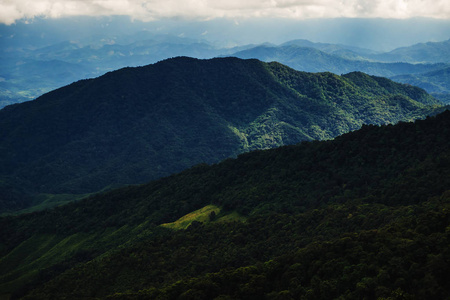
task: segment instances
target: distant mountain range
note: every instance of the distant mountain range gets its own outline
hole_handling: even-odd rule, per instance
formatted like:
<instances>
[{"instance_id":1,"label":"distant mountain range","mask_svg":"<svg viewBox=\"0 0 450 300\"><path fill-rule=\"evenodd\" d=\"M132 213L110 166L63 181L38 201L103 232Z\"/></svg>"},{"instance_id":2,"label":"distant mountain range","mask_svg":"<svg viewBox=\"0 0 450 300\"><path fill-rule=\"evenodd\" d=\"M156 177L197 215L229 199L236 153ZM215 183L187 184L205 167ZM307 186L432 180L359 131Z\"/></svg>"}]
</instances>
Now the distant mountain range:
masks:
<instances>
[{"instance_id":1,"label":"distant mountain range","mask_svg":"<svg viewBox=\"0 0 450 300\"><path fill-rule=\"evenodd\" d=\"M389 52L368 56L379 61L392 62L397 62L399 61L413 63L450 63L450 39L445 41L439 42L432 42L416 44L408 47L403 47L393 50Z\"/></svg>"},{"instance_id":2,"label":"distant mountain range","mask_svg":"<svg viewBox=\"0 0 450 300\"><path fill-rule=\"evenodd\" d=\"M449 294L450 233L448 229L450 217L450 116L448 112L413 123L402 123L392 126L367 126L330 141L310 142L263 151L256 151L209 166L202 164L178 174L143 185L121 188L54 209L13 217L0 217L0 295L7 299L345 299L446 299ZM296 73L278 65L267 65L254 61L241 62L235 59L200 62L179 58L147 68L158 70L177 67L182 65L208 78L207 65L216 70L231 69L249 74L256 70L267 69L287 79L297 76L320 80L332 76L336 89L342 79L354 89L356 81L373 88L376 82L383 82L394 88L399 86L383 79L379 80L355 73L348 79L329 74L315 75ZM132 82L138 78L128 69L105 76L101 80L116 78L115 85L126 79ZM242 81L243 77L238 75L235 84L219 72L224 90ZM152 84L152 76L143 76L145 69L135 70L140 78ZM103 101L97 116L112 114ZM138 117L142 110L131 113L125 101L119 109ZM240 107L218 101L216 105L228 107L230 113ZM139 153L128 134L121 138ZM79 126L98 126L92 118ZM109 99L115 90L113 86L102 85L112 93L103 96ZM180 104L167 101L163 111ZM72 99L72 108L87 106ZM182 93L182 85L173 86L174 93ZM84 148L99 151L87 143L82 143ZM183 124L185 116L180 114L175 117ZM69 116L54 116L61 122ZM106 83L88 81L87 85ZM96 137L104 144L106 137ZM141 131L153 129L146 125ZM52 102L40 100L49 106ZM36 124L37 132L43 128Z\"/></svg>"},{"instance_id":3,"label":"distant mountain range","mask_svg":"<svg viewBox=\"0 0 450 300\"><path fill-rule=\"evenodd\" d=\"M79 79L92 78L122 67L145 65L176 56L187 56L199 58L210 58L220 56L234 56L244 58L256 58L267 62L277 61L300 71L315 72L329 71L338 74L359 71L372 75L388 77L422 74L449 68L450 41L421 44L401 48L385 53L379 53L366 49L343 45L310 42L306 40L295 40L278 45L269 44L257 45L249 45L233 48L217 47L204 40L194 40L175 36L159 35L143 32L134 36L120 36L113 38L92 37L92 39L81 41L66 41L39 48L2 45L0 49L0 108L6 105L33 99L44 93L71 83ZM441 91L435 96L445 102L450 91L441 85ZM429 84L418 81L414 81L421 87L428 91ZM438 83L431 79L433 85Z\"/></svg>"},{"instance_id":4,"label":"distant mountain range","mask_svg":"<svg viewBox=\"0 0 450 300\"><path fill-rule=\"evenodd\" d=\"M316 43L306 40L295 40L284 43L280 45L281 47L294 45L297 46L317 49L326 53L348 58L353 59L362 59L380 62L403 62L415 64L420 63L450 63L450 39L442 42L435 42L421 43L406 47L398 48L388 52L381 52L355 47L345 45L322 43Z\"/></svg>"},{"instance_id":5,"label":"distant mountain range","mask_svg":"<svg viewBox=\"0 0 450 300\"><path fill-rule=\"evenodd\" d=\"M83 80L44 95L34 101L8 106L0 111L0 187L1 211L9 211L36 205L53 205L60 200L68 201L66 194L85 194L120 185L141 183L180 171L199 163L214 163L250 150L266 149L311 140L326 140L359 128L364 124L390 124L422 118L441 109L440 103L423 90L412 86L395 83L387 79L356 72L341 76L330 73L301 73L281 64L234 58L222 58L207 60L179 57L143 67L121 69L92 80Z\"/></svg>"},{"instance_id":6,"label":"distant mountain range","mask_svg":"<svg viewBox=\"0 0 450 300\"><path fill-rule=\"evenodd\" d=\"M340 74L356 71L360 71L372 75L387 77L395 81L419 86L446 103L450 98L449 79L446 71L449 67L450 40L438 43L432 43L420 44L394 50L387 53L374 53L373 51L346 46L311 42L303 40L296 40L278 46L272 45L263 45L243 50L232 54L232 56L243 58L255 58L266 62L277 61L298 70L310 72L322 72L327 71ZM432 74L441 74L442 76Z\"/></svg>"},{"instance_id":7,"label":"distant mountain range","mask_svg":"<svg viewBox=\"0 0 450 300\"><path fill-rule=\"evenodd\" d=\"M278 46L267 46L263 45L238 52L232 54L232 56L245 59L254 58L267 62L276 61L287 65L294 69L309 72L323 72L327 71L337 74L343 74L351 72L358 71L377 76L390 77L397 75L425 73L431 71L440 70L448 65L442 63L436 64L413 64L401 62L399 63L389 63L375 62L364 59L360 59L356 60L343 57L340 55L332 54L310 47L301 47L296 45Z\"/></svg>"},{"instance_id":8,"label":"distant mountain range","mask_svg":"<svg viewBox=\"0 0 450 300\"><path fill-rule=\"evenodd\" d=\"M431 94L445 103L450 103L450 67L445 68L441 69L424 73L418 74L398 75L391 78L393 80L397 82L401 82L421 87L428 91Z\"/></svg>"},{"instance_id":9,"label":"distant mountain range","mask_svg":"<svg viewBox=\"0 0 450 300\"><path fill-rule=\"evenodd\" d=\"M379 52L368 49L345 45L340 44L320 43L311 42L311 41L303 39L295 39L297 40L292 40L284 43L278 46L282 47L287 46L295 46L307 48L313 48L329 54L337 55L343 57L352 58L356 58L360 59L365 57L365 56L378 54Z\"/></svg>"}]
</instances>

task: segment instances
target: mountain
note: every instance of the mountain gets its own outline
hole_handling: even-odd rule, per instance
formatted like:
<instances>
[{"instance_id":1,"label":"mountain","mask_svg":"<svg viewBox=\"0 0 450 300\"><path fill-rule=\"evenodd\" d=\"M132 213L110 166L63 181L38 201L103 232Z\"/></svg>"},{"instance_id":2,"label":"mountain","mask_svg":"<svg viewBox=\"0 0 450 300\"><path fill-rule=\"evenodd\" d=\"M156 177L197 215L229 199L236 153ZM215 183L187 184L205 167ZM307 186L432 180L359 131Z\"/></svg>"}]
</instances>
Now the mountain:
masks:
<instances>
[{"instance_id":1,"label":"mountain","mask_svg":"<svg viewBox=\"0 0 450 300\"><path fill-rule=\"evenodd\" d=\"M14 299L76 298L81 299L354 299L371 298L446 299L449 293L450 235L448 228L450 217L450 111L412 123L377 126L370 125L328 141L305 142L270 150L250 152L214 165L200 165L178 174L139 186L131 186L93 196L71 204L45 211L0 219L1 246L0 251L0 295Z\"/></svg>"},{"instance_id":2,"label":"mountain","mask_svg":"<svg viewBox=\"0 0 450 300\"><path fill-rule=\"evenodd\" d=\"M450 63L450 39L445 41L439 42L431 42L415 44L411 46L398 48L386 53L378 54L371 56L372 59L376 59L380 61L393 62L400 62L398 61L413 63Z\"/></svg>"},{"instance_id":3,"label":"mountain","mask_svg":"<svg viewBox=\"0 0 450 300\"><path fill-rule=\"evenodd\" d=\"M110 71L125 67L142 66L157 62L171 57L184 56L199 58L210 58L223 54L231 53L254 46L250 45L240 47L224 48L217 48L207 42L178 37L153 35L147 33L130 37L122 36L114 38L97 37L84 42L66 41L35 49L28 49L15 51L11 50L7 51L3 49L2 58L0 62L1 69L0 74L0 108L10 104L32 100L43 94L82 79L97 77Z\"/></svg>"},{"instance_id":4,"label":"mountain","mask_svg":"<svg viewBox=\"0 0 450 300\"><path fill-rule=\"evenodd\" d=\"M344 58L362 60L367 60L366 57L368 55L378 54L379 52L368 49L365 49L353 46L339 44L321 43L317 43L302 39L292 40L281 44L278 46L290 46L294 45L299 47L308 48L314 48L326 53L339 56Z\"/></svg>"},{"instance_id":5,"label":"mountain","mask_svg":"<svg viewBox=\"0 0 450 300\"><path fill-rule=\"evenodd\" d=\"M340 74L358 71L377 76L390 77L398 75L423 73L438 70L449 66L444 64L413 64L401 62L389 63L376 62L370 61L360 56L342 55L328 49L329 53L315 48L299 46L294 43L283 46L259 46L234 53L232 56L244 59L255 58L267 62L276 61L300 71L313 72L331 72L336 74Z\"/></svg>"},{"instance_id":6,"label":"mountain","mask_svg":"<svg viewBox=\"0 0 450 300\"><path fill-rule=\"evenodd\" d=\"M317 72L329 71L338 74L359 71L378 76L389 77L401 75L409 75L428 72L448 67L447 54L450 50L448 42L419 44L383 53L348 45L324 43L316 43L306 40L297 39L283 43L278 46L272 43L249 44L233 47L218 46L218 42L211 42L202 38L196 39L144 30L126 34L118 30L103 34L92 32L91 36L80 38L77 33L69 40L60 36L54 38L60 42L52 42L53 38L43 36L35 39L25 38L37 33L25 32L14 34L14 29L10 28L11 32L0 37L0 108L9 104L31 100L45 93L73 82L77 80L96 77L119 68L146 65L172 57L187 56L204 59L220 56L228 56L232 55L243 58L254 58L266 61L277 61L300 71ZM34 75L37 65L43 65L38 74ZM44 67L51 64L52 68ZM31 72L33 76L27 76Z\"/></svg>"},{"instance_id":7,"label":"mountain","mask_svg":"<svg viewBox=\"0 0 450 300\"><path fill-rule=\"evenodd\" d=\"M426 90L430 93L435 97L439 99L445 103L450 103L450 68L449 67L434 71L419 74L400 75L390 78L395 81L409 84L420 87Z\"/></svg>"},{"instance_id":8,"label":"mountain","mask_svg":"<svg viewBox=\"0 0 450 300\"><path fill-rule=\"evenodd\" d=\"M279 46L289 46L293 45L301 47L313 48L326 53L354 60L367 60L379 62L403 62L415 64L420 63L425 63L429 64L438 63L450 63L450 40L435 42L420 43L409 46L397 48L391 51L381 53L372 50L351 46L339 44L320 43L316 43L306 40L299 39L286 42Z\"/></svg>"},{"instance_id":9,"label":"mountain","mask_svg":"<svg viewBox=\"0 0 450 300\"><path fill-rule=\"evenodd\" d=\"M100 39L104 42L94 41L87 45L70 41L66 41L41 48L14 52L10 51L3 53L4 59L0 61L1 65L0 99L0 108L10 104L34 99L43 94L81 79L92 78L114 70L128 66L142 66L168 58L182 55L203 58L210 58L219 52L209 44L185 39L153 36L153 39L135 41L129 44L116 44L115 40Z\"/></svg>"},{"instance_id":10,"label":"mountain","mask_svg":"<svg viewBox=\"0 0 450 300\"><path fill-rule=\"evenodd\" d=\"M143 67L122 69L91 80L84 80L46 94L34 101L8 106L0 111L0 160L1 212L39 204L56 195L90 193L120 185L141 183L180 171L199 163L215 163L246 151L271 148L308 140L324 140L360 128L362 124L383 124L419 118L431 113L441 104L423 90L407 85L397 84L385 78L372 77L362 73L352 73L342 76L326 73L313 74L296 71L278 63L264 63L259 61L230 58L203 60L179 57Z\"/></svg>"},{"instance_id":11,"label":"mountain","mask_svg":"<svg viewBox=\"0 0 450 300\"><path fill-rule=\"evenodd\" d=\"M294 40L278 46L261 45L234 53L233 56L245 59L254 58L267 62L276 61L300 71L315 72L322 72L327 71L340 74L356 71L364 72L371 75L387 77L397 82L406 83L419 86L446 103L450 97L450 93L447 87L449 81L446 75L449 66L445 53L450 52L450 44L447 42L423 44L397 49L388 53L376 54L371 53L367 50L346 46L321 43L314 43L303 40ZM431 61L426 61L424 57L429 57Z\"/></svg>"}]
</instances>

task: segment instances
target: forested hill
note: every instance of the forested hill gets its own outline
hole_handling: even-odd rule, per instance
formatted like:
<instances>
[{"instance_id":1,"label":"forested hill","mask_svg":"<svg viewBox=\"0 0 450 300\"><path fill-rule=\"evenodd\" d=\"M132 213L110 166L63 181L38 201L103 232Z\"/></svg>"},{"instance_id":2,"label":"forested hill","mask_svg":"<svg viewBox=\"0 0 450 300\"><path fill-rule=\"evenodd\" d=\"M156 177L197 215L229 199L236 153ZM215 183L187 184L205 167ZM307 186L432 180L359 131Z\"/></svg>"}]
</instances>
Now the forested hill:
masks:
<instances>
[{"instance_id":1,"label":"forested hill","mask_svg":"<svg viewBox=\"0 0 450 300\"><path fill-rule=\"evenodd\" d=\"M450 111L412 123L378 126L369 125L329 141L314 141L267 150L247 153L211 166L200 165L178 174L140 186L126 187L43 212L0 219L1 252L0 267L0 295L29 299L327 299L447 299L449 294L450 254Z\"/></svg>"},{"instance_id":2,"label":"forested hill","mask_svg":"<svg viewBox=\"0 0 450 300\"><path fill-rule=\"evenodd\" d=\"M199 163L214 163L246 151L269 148L311 140L329 139L346 132L357 129L363 124L382 124L421 118L433 111L438 102L421 89L412 86L397 84L386 79L355 73L339 76L329 73L314 74L295 71L280 64L233 58L203 60L179 57L143 67L122 69L91 80L83 80L44 95L34 101L6 107L0 111L0 212L26 207L50 200L53 194L78 194L94 192L119 185L141 183L177 172Z\"/></svg>"}]
</instances>

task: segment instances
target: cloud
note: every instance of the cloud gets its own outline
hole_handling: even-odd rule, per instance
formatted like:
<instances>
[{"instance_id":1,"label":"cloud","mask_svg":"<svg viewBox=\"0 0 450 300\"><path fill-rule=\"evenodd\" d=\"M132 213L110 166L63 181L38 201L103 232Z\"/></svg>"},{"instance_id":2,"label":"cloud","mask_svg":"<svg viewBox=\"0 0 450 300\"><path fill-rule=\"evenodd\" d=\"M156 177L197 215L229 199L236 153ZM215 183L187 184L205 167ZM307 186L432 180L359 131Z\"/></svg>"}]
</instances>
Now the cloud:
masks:
<instances>
[{"instance_id":1,"label":"cloud","mask_svg":"<svg viewBox=\"0 0 450 300\"><path fill-rule=\"evenodd\" d=\"M11 24L20 19L31 19L35 17L57 18L69 16L83 15L92 16L119 15L128 15L135 19L146 21L165 18L182 18L207 20L216 18L280 17L296 19L315 18L333 18L337 17L360 18L395 18L400 19L414 17L426 17L446 19L450 19L450 1L446 0L248 0L244 1L240 0L32 0L0 0L0 23Z\"/></svg>"}]
</instances>

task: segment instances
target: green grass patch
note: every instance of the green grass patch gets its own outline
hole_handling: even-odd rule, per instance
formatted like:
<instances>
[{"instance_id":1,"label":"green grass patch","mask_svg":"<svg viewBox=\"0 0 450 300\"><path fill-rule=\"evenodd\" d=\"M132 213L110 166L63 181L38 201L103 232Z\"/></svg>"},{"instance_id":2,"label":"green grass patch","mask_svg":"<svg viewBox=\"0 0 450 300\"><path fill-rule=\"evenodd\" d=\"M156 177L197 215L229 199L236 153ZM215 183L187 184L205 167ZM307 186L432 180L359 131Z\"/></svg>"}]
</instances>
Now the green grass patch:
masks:
<instances>
[{"instance_id":1,"label":"green grass patch","mask_svg":"<svg viewBox=\"0 0 450 300\"><path fill-rule=\"evenodd\" d=\"M177 230L183 230L187 228L195 221L204 223L215 222L245 222L247 218L243 216L236 212L232 212L224 215L219 215L221 208L217 206L213 205L209 205L190 213L182 217L174 222L161 224L163 227L172 229Z\"/></svg>"},{"instance_id":2,"label":"green grass patch","mask_svg":"<svg viewBox=\"0 0 450 300\"><path fill-rule=\"evenodd\" d=\"M182 230L185 229L191 225L194 221L206 223L204 222L210 222L212 218L210 217L213 215L218 215L222 209L214 205L209 205L190 213L171 223L165 223L160 225L167 228L178 230Z\"/></svg>"}]
</instances>

